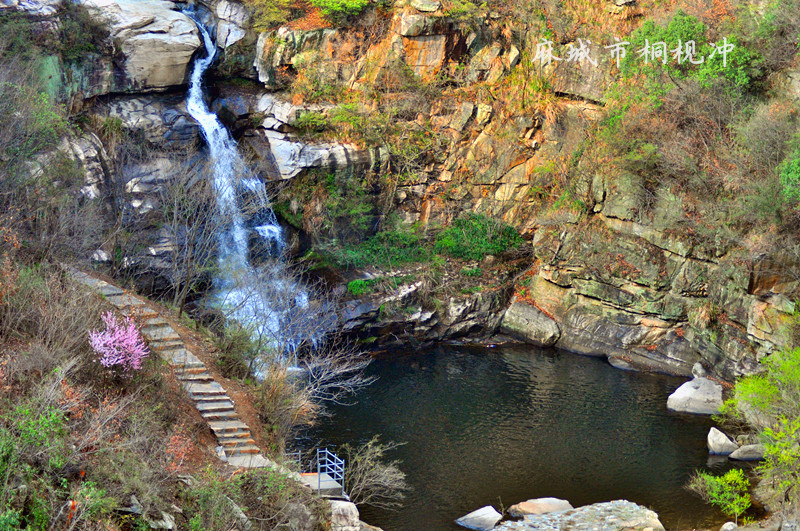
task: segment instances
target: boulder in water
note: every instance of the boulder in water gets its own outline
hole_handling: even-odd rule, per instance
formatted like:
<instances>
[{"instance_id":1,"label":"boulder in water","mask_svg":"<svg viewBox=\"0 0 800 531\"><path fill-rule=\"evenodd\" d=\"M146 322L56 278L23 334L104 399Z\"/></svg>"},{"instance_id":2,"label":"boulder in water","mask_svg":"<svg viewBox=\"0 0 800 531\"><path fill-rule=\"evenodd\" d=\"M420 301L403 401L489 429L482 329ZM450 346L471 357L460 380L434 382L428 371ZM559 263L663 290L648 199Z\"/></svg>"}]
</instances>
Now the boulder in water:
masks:
<instances>
[{"instance_id":1,"label":"boulder in water","mask_svg":"<svg viewBox=\"0 0 800 531\"><path fill-rule=\"evenodd\" d=\"M746 461L756 461L764 459L765 447L761 444L751 444L749 445L745 445L737 449L730 454L729 458L733 460Z\"/></svg>"},{"instance_id":2,"label":"boulder in water","mask_svg":"<svg viewBox=\"0 0 800 531\"><path fill-rule=\"evenodd\" d=\"M505 522L496 527L496 531L501 531L573 529L603 529L614 530L623 529L631 531L638 530L663 531L664 527L660 522L656 513L644 507L625 500L616 500L611 502L599 503L565 511L561 511L538 515L526 515L522 521L513 521Z\"/></svg>"},{"instance_id":3,"label":"boulder in water","mask_svg":"<svg viewBox=\"0 0 800 531\"><path fill-rule=\"evenodd\" d=\"M497 523L502 519L502 515L491 506L485 506L462 517L455 521L460 526L479 531L488 531L494 528Z\"/></svg>"},{"instance_id":4,"label":"boulder in water","mask_svg":"<svg viewBox=\"0 0 800 531\"><path fill-rule=\"evenodd\" d=\"M538 515L573 509L573 506L566 500L550 497L543 498L531 499L511 506L507 512L514 517L522 517L526 515Z\"/></svg>"},{"instance_id":5,"label":"boulder in water","mask_svg":"<svg viewBox=\"0 0 800 531\"><path fill-rule=\"evenodd\" d=\"M667 403L667 409L678 412L697 414L711 415L719 413L722 403L722 386L719 384L707 378L694 378L694 379L681 385L678 389L669 396Z\"/></svg>"},{"instance_id":6,"label":"boulder in water","mask_svg":"<svg viewBox=\"0 0 800 531\"><path fill-rule=\"evenodd\" d=\"M722 432L713 426L709 432L707 438L707 446L710 454L724 456L729 455L737 450L739 446Z\"/></svg>"}]
</instances>

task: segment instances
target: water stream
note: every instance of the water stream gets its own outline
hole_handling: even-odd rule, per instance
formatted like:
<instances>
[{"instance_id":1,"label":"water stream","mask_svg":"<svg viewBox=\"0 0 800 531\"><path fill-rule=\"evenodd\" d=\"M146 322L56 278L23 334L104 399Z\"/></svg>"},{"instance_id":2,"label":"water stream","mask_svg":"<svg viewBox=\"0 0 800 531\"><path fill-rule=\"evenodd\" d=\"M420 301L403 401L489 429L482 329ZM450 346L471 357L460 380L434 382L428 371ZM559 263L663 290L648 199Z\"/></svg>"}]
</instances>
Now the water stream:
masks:
<instances>
[{"instance_id":1,"label":"water stream","mask_svg":"<svg viewBox=\"0 0 800 531\"><path fill-rule=\"evenodd\" d=\"M706 417L674 414L666 411L666 398L685 379L617 370L599 359L522 346L480 350L445 346L399 358L376 360L367 371L380 379L357 395L357 405L333 408L333 416L311 433L310 440L332 448L348 442L362 443L379 433L384 441L406 442L388 457L398 459L413 488L400 510L393 512L362 508L364 521L391 531L458 529L453 520L484 505L507 506L531 498L552 496L567 499L575 506L624 498L656 510L667 529L688 529L722 524L726 518L683 487L695 469L709 467L717 473L726 470L728 460L710 462L704 439L713 421Z\"/></svg>"},{"instance_id":2,"label":"water stream","mask_svg":"<svg viewBox=\"0 0 800 531\"><path fill-rule=\"evenodd\" d=\"M206 55L196 58L191 76L187 102L188 112L199 124L206 140L220 223L219 238L218 267L211 304L222 309L227 317L251 327L254 340L282 356L278 361L293 364L293 355L299 345L308 340L315 341L325 327L320 321L317 310L310 306L308 292L295 281L281 257L285 244L283 232L271 208L264 183L244 161L233 138L206 103L203 88L203 78L215 59L217 48L207 28L193 8L189 7L184 12L196 22L204 43ZM272 255L270 259L257 266L250 259L255 249L262 254ZM264 360L255 369L256 376L262 375L267 365L276 360Z\"/></svg>"}]
</instances>

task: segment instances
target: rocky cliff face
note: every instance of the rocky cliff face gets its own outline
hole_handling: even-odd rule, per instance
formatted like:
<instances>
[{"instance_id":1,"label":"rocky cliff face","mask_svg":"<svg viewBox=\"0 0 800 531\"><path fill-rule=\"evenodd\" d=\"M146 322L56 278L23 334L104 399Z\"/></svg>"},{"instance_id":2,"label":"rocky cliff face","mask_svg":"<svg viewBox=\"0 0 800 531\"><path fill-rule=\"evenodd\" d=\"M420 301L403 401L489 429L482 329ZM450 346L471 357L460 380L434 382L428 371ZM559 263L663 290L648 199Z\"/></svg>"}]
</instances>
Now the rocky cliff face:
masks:
<instances>
[{"instance_id":1,"label":"rocky cliff face","mask_svg":"<svg viewBox=\"0 0 800 531\"><path fill-rule=\"evenodd\" d=\"M320 27L298 22L262 34L252 31L252 14L244 4L228 0L199 2L222 52L216 74L257 80L259 85L220 84L213 106L264 170L265 178L281 182L281 194L296 216L325 208L303 188L303 177L320 171L378 175L398 171L398 161L388 142L341 133L350 125L329 126L321 135L302 134L297 121L309 113L329 121L344 105L358 116L370 116L388 100L394 105L390 121L432 140L413 158L414 169L390 188L367 191L380 201L406 225L445 225L463 212L478 212L513 224L533 245L534 251L515 282L514 299L506 311L510 293L495 297L466 295L448 300L446 310L410 312L402 317L379 316L381 304L352 302L350 327L368 327L377 337L391 330L424 339L463 335L477 328L502 330L524 340L589 355L606 356L617 366L688 374L697 360L727 379L756 370L760 358L788 343L787 327L798 286L795 258L775 252L753 253L742 246L679 229L691 214L685 197L665 185L654 188L635 173L608 171L588 156L587 137L603 116L606 90L616 74L611 64L596 66L584 61L532 70L531 60L538 35L513 35L514 24L494 13L472 26L458 23L436 2L410 2L385 13L367 14L368 22L344 28ZM200 44L194 24L168 1L85 0L109 18L115 53L97 58L81 73L63 71L62 97L112 95L93 107L97 115L117 117L126 130L139 132L153 149L166 145L197 146L198 130L186 113L181 98L148 93L177 89L185 83L190 60ZM142 166L107 176L126 192L127 201L140 213L158 208L159 173ZM381 91L381 102L307 101L309 93L294 90L299 78L328 93ZM636 9L634 2L615 2L601 8L622 21ZM582 170L570 187L560 182L568 167ZM436 87L437 94L420 96L421 87Z\"/></svg>"}]
</instances>

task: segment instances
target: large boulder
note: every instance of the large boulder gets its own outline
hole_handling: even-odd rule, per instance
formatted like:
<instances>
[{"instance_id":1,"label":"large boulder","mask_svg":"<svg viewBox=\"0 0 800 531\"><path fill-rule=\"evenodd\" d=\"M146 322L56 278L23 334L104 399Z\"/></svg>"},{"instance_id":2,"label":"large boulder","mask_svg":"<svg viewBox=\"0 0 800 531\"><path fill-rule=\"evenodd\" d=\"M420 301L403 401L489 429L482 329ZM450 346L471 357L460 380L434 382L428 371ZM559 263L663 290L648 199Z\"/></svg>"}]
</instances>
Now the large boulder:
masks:
<instances>
[{"instance_id":1,"label":"large boulder","mask_svg":"<svg viewBox=\"0 0 800 531\"><path fill-rule=\"evenodd\" d=\"M667 405L667 409L678 412L697 414L711 415L719 413L722 403L722 386L715 382L706 378L694 378L694 379L682 385L668 397Z\"/></svg>"},{"instance_id":2,"label":"large boulder","mask_svg":"<svg viewBox=\"0 0 800 531\"><path fill-rule=\"evenodd\" d=\"M560 336L560 330L555 321L533 306L522 302L514 302L505 313L501 325L502 330L537 346L551 346L557 342Z\"/></svg>"},{"instance_id":3,"label":"large boulder","mask_svg":"<svg viewBox=\"0 0 800 531\"><path fill-rule=\"evenodd\" d=\"M485 506L462 517L456 520L456 524L466 528L481 531L488 531L495 528L496 524L502 519L502 515L491 506Z\"/></svg>"},{"instance_id":4,"label":"large boulder","mask_svg":"<svg viewBox=\"0 0 800 531\"><path fill-rule=\"evenodd\" d=\"M176 10L176 4L166 0L82 0L86 6L96 8L97 16L109 21L111 37L117 45L122 61L117 65L122 75L121 86L116 88L128 91L159 91L184 84L188 78L190 62L194 53L201 45L198 29L193 21L186 15Z\"/></svg>"},{"instance_id":5,"label":"large boulder","mask_svg":"<svg viewBox=\"0 0 800 531\"><path fill-rule=\"evenodd\" d=\"M710 454L727 456L739 449L739 446L718 429L714 427L712 427L709 432L707 438L707 445Z\"/></svg>"},{"instance_id":6,"label":"large boulder","mask_svg":"<svg viewBox=\"0 0 800 531\"><path fill-rule=\"evenodd\" d=\"M751 444L742 446L734 451L728 457L733 460L748 461L756 461L764 459L765 447L761 444Z\"/></svg>"},{"instance_id":7,"label":"large boulder","mask_svg":"<svg viewBox=\"0 0 800 531\"><path fill-rule=\"evenodd\" d=\"M531 499L511 506L508 511L509 515L516 517L522 517L526 515L538 515L568 510L573 509L573 506L566 500L551 497L543 498Z\"/></svg>"},{"instance_id":8,"label":"large boulder","mask_svg":"<svg viewBox=\"0 0 800 531\"><path fill-rule=\"evenodd\" d=\"M660 522L656 513L644 507L625 500L617 500L609 502L595 504L568 510L539 515L526 515L522 521L513 521L505 522L494 528L499 531L553 529L585 529L624 530L631 531L638 530L663 531L664 527Z\"/></svg>"}]
</instances>

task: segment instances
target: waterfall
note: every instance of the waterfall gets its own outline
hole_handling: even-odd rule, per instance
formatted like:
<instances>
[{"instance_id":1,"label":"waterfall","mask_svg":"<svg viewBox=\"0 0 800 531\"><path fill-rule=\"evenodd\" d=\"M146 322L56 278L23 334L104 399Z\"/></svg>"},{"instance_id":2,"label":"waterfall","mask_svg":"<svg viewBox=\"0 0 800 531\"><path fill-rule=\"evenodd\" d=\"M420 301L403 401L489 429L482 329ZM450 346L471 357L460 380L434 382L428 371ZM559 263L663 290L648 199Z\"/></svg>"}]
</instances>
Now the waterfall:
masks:
<instances>
[{"instance_id":1,"label":"waterfall","mask_svg":"<svg viewBox=\"0 0 800 531\"><path fill-rule=\"evenodd\" d=\"M290 364L298 346L305 340L315 341L322 334L319 319L309 303L308 293L292 277L280 257L285 245L283 232L271 208L264 184L251 170L240 155L237 144L215 114L209 110L204 98L202 83L203 76L214 60L217 48L207 29L199 19L196 12L190 7L183 11L195 21L203 39L206 55L195 60L191 76L187 102L188 111L199 124L206 139L218 212L224 228L219 233L219 270L216 276L212 304L222 309L227 316L250 328L259 344L276 353L277 361ZM250 261L250 242L254 236L277 259L256 268ZM262 375L270 360L263 360L259 367L255 367L256 376ZM246 207L248 216L243 211Z\"/></svg>"}]
</instances>

